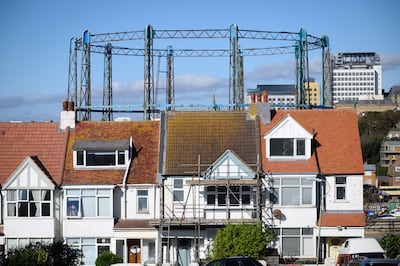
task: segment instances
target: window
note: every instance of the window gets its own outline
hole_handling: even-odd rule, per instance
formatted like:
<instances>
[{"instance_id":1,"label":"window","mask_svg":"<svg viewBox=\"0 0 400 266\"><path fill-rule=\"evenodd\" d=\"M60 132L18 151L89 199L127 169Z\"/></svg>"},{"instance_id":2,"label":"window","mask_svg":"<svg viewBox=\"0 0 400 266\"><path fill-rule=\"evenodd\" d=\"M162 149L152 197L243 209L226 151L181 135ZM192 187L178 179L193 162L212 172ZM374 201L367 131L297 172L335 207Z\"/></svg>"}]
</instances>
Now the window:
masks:
<instances>
[{"instance_id":1,"label":"window","mask_svg":"<svg viewBox=\"0 0 400 266\"><path fill-rule=\"evenodd\" d=\"M111 209L111 189L66 189L66 217L110 217L112 212Z\"/></svg>"},{"instance_id":2,"label":"window","mask_svg":"<svg viewBox=\"0 0 400 266\"><path fill-rule=\"evenodd\" d=\"M305 148L305 139L301 139L281 138L273 138L275 139L270 139L270 156L282 156L286 157L301 156L305 156L306 153Z\"/></svg>"},{"instance_id":3,"label":"window","mask_svg":"<svg viewBox=\"0 0 400 266\"><path fill-rule=\"evenodd\" d=\"M206 189L206 193L207 205L212 206L216 205L219 206L225 206L228 204L231 206L250 205L252 200L252 186L209 186Z\"/></svg>"},{"instance_id":4,"label":"window","mask_svg":"<svg viewBox=\"0 0 400 266\"><path fill-rule=\"evenodd\" d=\"M137 208L138 212L148 212L148 190L138 190L137 193L137 204L138 204Z\"/></svg>"},{"instance_id":5,"label":"window","mask_svg":"<svg viewBox=\"0 0 400 266\"><path fill-rule=\"evenodd\" d=\"M275 230L277 235L280 235L281 240L282 251L282 255L291 257L296 256L307 256L311 257L314 253L314 246L315 246L313 238L313 228L283 228ZM281 230L281 235L280 233Z\"/></svg>"},{"instance_id":6,"label":"window","mask_svg":"<svg viewBox=\"0 0 400 266\"><path fill-rule=\"evenodd\" d=\"M174 179L173 186L173 200L176 201L183 201L184 199L183 183L183 179Z\"/></svg>"},{"instance_id":7,"label":"window","mask_svg":"<svg viewBox=\"0 0 400 266\"><path fill-rule=\"evenodd\" d=\"M81 249L83 253L82 260L83 264L88 265L95 265L95 261L98 256L104 251L110 251L110 238L67 238L66 240L67 244L73 248Z\"/></svg>"},{"instance_id":8,"label":"window","mask_svg":"<svg viewBox=\"0 0 400 266\"><path fill-rule=\"evenodd\" d=\"M75 160L75 166L78 167L122 167L126 166L126 164L128 157L128 150L106 150L102 151L82 150L74 151Z\"/></svg>"},{"instance_id":9,"label":"window","mask_svg":"<svg viewBox=\"0 0 400 266\"><path fill-rule=\"evenodd\" d=\"M7 215L10 217L51 217L51 190L31 189L17 189L15 190L7 190Z\"/></svg>"},{"instance_id":10,"label":"window","mask_svg":"<svg viewBox=\"0 0 400 266\"><path fill-rule=\"evenodd\" d=\"M312 181L305 178L277 178L274 183L274 187L270 194L270 199L271 203L276 204L291 206L308 205L312 205Z\"/></svg>"},{"instance_id":11,"label":"window","mask_svg":"<svg viewBox=\"0 0 400 266\"><path fill-rule=\"evenodd\" d=\"M336 191L336 200L346 200L346 177L336 177L335 181Z\"/></svg>"}]
</instances>

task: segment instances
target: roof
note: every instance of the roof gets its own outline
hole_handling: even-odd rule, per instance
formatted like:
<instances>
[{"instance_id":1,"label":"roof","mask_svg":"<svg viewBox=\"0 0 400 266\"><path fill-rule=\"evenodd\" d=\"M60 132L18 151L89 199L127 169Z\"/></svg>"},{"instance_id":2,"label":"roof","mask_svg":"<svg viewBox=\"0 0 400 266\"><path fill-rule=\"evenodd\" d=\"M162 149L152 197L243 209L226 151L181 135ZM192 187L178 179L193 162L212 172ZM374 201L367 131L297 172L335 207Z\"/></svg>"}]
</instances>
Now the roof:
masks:
<instances>
[{"instance_id":1,"label":"roof","mask_svg":"<svg viewBox=\"0 0 400 266\"><path fill-rule=\"evenodd\" d=\"M144 220L126 219L121 219L117 221L114 226L115 229L127 229L131 228L138 229L142 229L155 228L155 225L160 223L159 222L158 220Z\"/></svg>"},{"instance_id":2,"label":"roof","mask_svg":"<svg viewBox=\"0 0 400 266\"><path fill-rule=\"evenodd\" d=\"M321 226L326 227L335 227L339 226L344 227L365 227L366 223L365 224L366 216L364 212L345 213L333 212L327 212L322 214ZM318 221L317 224L318 226L320 221Z\"/></svg>"},{"instance_id":3,"label":"roof","mask_svg":"<svg viewBox=\"0 0 400 266\"><path fill-rule=\"evenodd\" d=\"M61 183L68 135L68 131L59 131L59 123L45 123L31 122L29 123L0 123L0 183L3 184L7 179L28 156L31 156L44 172L57 184Z\"/></svg>"},{"instance_id":4,"label":"roof","mask_svg":"<svg viewBox=\"0 0 400 266\"><path fill-rule=\"evenodd\" d=\"M358 118L354 111L347 109L314 109L312 110L279 110L273 111L271 118L271 122L267 124L260 123L261 136L263 136L271 130L289 114L295 120L306 130L315 136L317 147L309 160L289 161L272 161L267 159L265 141L263 138L261 147L262 151L262 167L265 172L280 173L318 173L319 169L321 174L364 174L361 146L358 125Z\"/></svg>"},{"instance_id":5,"label":"roof","mask_svg":"<svg viewBox=\"0 0 400 266\"><path fill-rule=\"evenodd\" d=\"M126 169L109 169L77 170L73 168L73 148L80 147L102 147L105 145L110 145L114 147L126 147L126 144L132 136L133 142L133 158L129 173L127 180L128 184L153 184L157 183L158 163L159 133L159 121L141 121L111 122L103 121L99 122L87 121L77 122L75 130L71 131L67 150L63 184L66 185L87 185L91 184L102 185L107 185L122 184Z\"/></svg>"},{"instance_id":6,"label":"roof","mask_svg":"<svg viewBox=\"0 0 400 266\"><path fill-rule=\"evenodd\" d=\"M228 149L232 151L244 162L252 169L256 171L257 157L260 152L260 139L257 119L251 119L247 117L245 112L171 112L166 114L166 135L165 146L166 150L165 167L165 175L191 175L196 174L198 163L202 164L199 171L203 172L211 165Z\"/></svg>"}]
</instances>

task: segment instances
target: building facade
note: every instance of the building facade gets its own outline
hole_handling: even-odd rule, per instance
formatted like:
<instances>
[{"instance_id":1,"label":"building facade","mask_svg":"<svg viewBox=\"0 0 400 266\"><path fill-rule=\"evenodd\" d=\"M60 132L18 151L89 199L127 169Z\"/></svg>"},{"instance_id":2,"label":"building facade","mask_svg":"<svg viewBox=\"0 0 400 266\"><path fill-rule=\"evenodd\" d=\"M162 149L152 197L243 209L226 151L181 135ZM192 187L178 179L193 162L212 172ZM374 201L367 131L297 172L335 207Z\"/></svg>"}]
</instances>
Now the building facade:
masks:
<instances>
[{"instance_id":1,"label":"building facade","mask_svg":"<svg viewBox=\"0 0 400 266\"><path fill-rule=\"evenodd\" d=\"M4 137L0 141L1 207L2 211L0 244L5 251L31 243L61 240L84 251L82 262L86 265L94 265L96 257L103 251L111 251L122 256L125 262L153 265L176 265L187 266L194 262L201 263L211 255L213 240L218 230L230 223L262 223L272 228L278 237L270 247L277 250L281 258L317 259L334 259L337 249L347 237L364 237L365 218L362 203L363 168L356 113L346 110L271 110L267 103L258 103L256 112L164 112L160 121L126 121L112 122L74 121L73 111L63 111L61 123L0 123L0 131Z\"/></svg>"},{"instance_id":2,"label":"building facade","mask_svg":"<svg viewBox=\"0 0 400 266\"><path fill-rule=\"evenodd\" d=\"M382 87L382 66L380 62L380 56L376 53L353 52L355 53L340 53L332 59L332 78L333 82L332 85L333 103L335 104L342 101L347 101L356 102L359 100L383 100Z\"/></svg>"}]
</instances>

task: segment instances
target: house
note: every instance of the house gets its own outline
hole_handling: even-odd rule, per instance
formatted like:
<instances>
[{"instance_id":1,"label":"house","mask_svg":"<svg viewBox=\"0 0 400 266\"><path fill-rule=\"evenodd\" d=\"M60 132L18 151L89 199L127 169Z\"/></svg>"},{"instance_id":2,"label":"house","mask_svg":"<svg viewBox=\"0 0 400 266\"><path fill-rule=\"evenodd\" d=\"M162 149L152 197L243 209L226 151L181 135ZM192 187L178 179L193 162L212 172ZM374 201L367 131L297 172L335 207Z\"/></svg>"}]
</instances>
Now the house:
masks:
<instances>
[{"instance_id":1,"label":"house","mask_svg":"<svg viewBox=\"0 0 400 266\"><path fill-rule=\"evenodd\" d=\"M65 164L62 183L62 235L66 243L81 249L84 253L83 262L87 265L94 265L96 257L103 251L111 251L123 257L125 262L155 264L156 252L157 231L153 224L159 217L159 200L157 184L159 136L159 122L155 121L125 122L100 122L82 121L76 123L75 129L70 131L66 154Z\"/></svg>"},{"instance_id":2,"label":"house","mask_svg":"<svg viewBox=\"0 0 400 266\"><path fill-rule=\"evenodd\" d=\"M307 259L314 258L335 258L339 247L347 237L364 237L365 216L363 212L363 164L358 129L357 116L353 111L329 109L325 110L282 110L272 111L270 123L260 123L260 134L262 138L262 170L268 174L272 184L269 195L269 201L272 211L270 222L275 230L277 237L276 247L281 255L285 257L295 257Z\"/></svg>"},{"instance_id":3,"label":"house","mask_svg":"<svg viewBox=\"0 0 400 266\"><path fill-rule=\"evenodd\" d=\"M260 147L259 124L258 119L249 117L245 112L167 112L162 119L162 145L159 162L163 162L161 170L162 181L161 186L160 204L162 208L160 218L160 263L185 265L189 265L193 261L198 262L205 259L209 254L212 241L218 229L229 223L256 223L261 220L260 213L261 200L257 175L261 165L259 161L260 155Z\"/></svg>"},{"instance_id":4,"label":"house","mask_svg":"<svg viewBox=\"0 0 400 266\"><path fill-rule=\"evenodd\" d=\"M62 239L61 224L62 217L60 208L61 194L59 187L62 181L65 153L69 131L60 131L58 123L43 123L31 122L29 123L0 123L0 165L1 203L0 250L3 255L6 250L22 247L28 244L37 242L46 243Z\"/></svg>"}]
</instances>

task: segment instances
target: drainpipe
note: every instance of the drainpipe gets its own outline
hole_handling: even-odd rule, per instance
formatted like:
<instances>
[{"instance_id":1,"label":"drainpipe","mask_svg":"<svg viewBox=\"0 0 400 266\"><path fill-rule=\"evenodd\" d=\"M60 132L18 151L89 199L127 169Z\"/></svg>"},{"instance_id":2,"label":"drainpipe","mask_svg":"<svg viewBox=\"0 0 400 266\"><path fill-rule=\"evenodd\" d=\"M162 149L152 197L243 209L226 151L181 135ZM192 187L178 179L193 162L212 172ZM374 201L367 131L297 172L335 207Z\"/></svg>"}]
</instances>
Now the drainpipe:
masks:
<instances>
[{"instance_id":1,"label":"drainpipe","mask_svg":"<svg viewBox=\"0 0 400 266\"><path fill-rule=\"evenodd\" d=\"M124 203L123 219L126 219L127 217L127 181L131 164L132 160L133 141L132 136L130 138L129 144L130 142L129 152L129 156L127 168L126 168L123 180L123 195L124 199L123 200Z\"/></svg>"}]
</instances>

